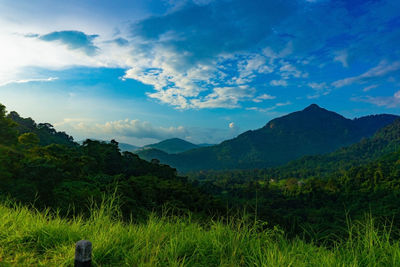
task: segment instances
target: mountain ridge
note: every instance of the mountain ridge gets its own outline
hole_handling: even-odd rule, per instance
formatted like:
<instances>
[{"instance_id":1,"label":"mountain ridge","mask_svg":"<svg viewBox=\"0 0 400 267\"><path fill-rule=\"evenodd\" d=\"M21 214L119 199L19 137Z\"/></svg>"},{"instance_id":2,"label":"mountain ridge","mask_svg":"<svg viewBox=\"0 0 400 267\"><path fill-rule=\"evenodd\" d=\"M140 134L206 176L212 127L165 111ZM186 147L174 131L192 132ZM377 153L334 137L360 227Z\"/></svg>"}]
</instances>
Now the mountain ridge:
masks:
<instances>
[{"instance_id":1,"label":"mountain ridge","mask_svg":"<svg viewBox=\"0 0 400 267\"><path fill-rule=\"evenodd\" d=\"M259 129L246 131L235 138L224 141L220 144L204 148L198 148L173 155L169 154L155 153L161 162L172 166L181 171L207 170L266 168L277 166L306 155L316 155L331 152L343 146L349 145L373 134L379 129L395 120L400 116L388 114L371 115L355 119L349 119L339 114L320 107L315 103L303 109L272 120ZM146 155L141 155L144 159L151 160L153 151L147 151Z\"/></svg>"}]
</instances>

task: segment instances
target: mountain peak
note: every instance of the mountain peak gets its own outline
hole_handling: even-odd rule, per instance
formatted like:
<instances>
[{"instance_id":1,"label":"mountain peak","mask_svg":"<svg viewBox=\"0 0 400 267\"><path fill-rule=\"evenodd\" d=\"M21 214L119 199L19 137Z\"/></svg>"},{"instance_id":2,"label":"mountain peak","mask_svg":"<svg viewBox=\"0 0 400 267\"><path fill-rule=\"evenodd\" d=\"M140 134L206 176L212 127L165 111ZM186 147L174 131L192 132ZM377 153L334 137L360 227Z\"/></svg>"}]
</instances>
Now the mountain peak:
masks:
<instances>
[{"instance_id":1,"label":"mountain peak","mask_svg":"<svg viewBox=\"0 0 400 267\"><path fill-rule=\"evenodd\" d=\"M336 113L328 110L321 107L316 104L312 104L302 110L294 112L278 118L273 119L264 126L264 128L277 128L281 129L282 127L286 129L315 129L319 127L326 127L328 128L337 127L338 121L342 121L339 124L345 127L344 124L348 123L348 121L352 121Z\"/></svg>"},{"instance_id":2,"label":"mountain peak","mask_svg":"<svg viewBox=\"0 0 400 267\"><path fill-rule=\"evenodd\" d=\"M310 111L321 110L325 110L316 104L314 103L310 105L303 110L304 111Z\"/></svg>"},{"instance_id":3,"label":"mountain peak","mask_svg":"<svg viewBox=\"0 0 400 267\"><path fill-rule=\"evenodd\" d=\"M154 144L151 144L144 147L147 148L155 148L162 151L167 153L172 154L183 152L191 149L198 148L198 146L185 140L178 138L170 138Z\"/></svg>"}]
</instances>

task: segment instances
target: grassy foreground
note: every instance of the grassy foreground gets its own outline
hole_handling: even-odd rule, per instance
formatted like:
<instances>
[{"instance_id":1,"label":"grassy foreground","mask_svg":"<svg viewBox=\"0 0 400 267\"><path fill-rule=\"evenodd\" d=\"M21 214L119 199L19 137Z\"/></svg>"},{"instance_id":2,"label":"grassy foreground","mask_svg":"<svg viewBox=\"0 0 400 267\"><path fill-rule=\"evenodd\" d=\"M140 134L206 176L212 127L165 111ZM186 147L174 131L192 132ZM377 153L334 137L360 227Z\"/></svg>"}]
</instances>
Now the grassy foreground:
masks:
<instances>
[{"instance_id":1,"label":"grassy foreground","mask_svg":"<svg viewBox=\"0 0 400 267\"><path fill-rule=\"evenodd\" d=\"M186 218L158 218L153 216L144 224L130 224L122 223L109 207L104 206L98 209L94 209L89 219L78 217L68 220L43 212L35 212L21 206L11 208L0 204L0 266L73 266L74 243L82 238L93 242L93 260L95 266L400 266L400 248L398 240L392 243L389 239L390 231L377 232L372 220L364 224L353 225L349 230L351 238L340 242L332 248L317 246L298 239L288 241L279 230L263 230L255 224L250 225L237 221L231 223L213 222L204 227Z\"/></svg>"}]
</instances>

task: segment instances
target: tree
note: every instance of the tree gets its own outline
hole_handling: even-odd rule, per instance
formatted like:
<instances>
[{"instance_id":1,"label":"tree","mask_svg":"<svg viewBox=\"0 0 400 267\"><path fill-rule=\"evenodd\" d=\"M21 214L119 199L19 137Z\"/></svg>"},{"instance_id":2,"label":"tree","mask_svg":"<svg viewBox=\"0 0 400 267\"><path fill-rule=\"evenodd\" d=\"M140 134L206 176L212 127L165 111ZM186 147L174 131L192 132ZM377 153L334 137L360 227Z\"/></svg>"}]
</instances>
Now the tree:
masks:
<instances>
[{"instance_id":1,"label":"tree","mask_svg":"<svg viewBox=\"0 0 400 267\"><path fill-rule=\"evenodd\" d=\"M15 123L10 119L6 117L6 109L4 105L0 104L0 143L7 145L11 145L16 143L17 139L17 130L15 129L16 123Z\"/></svg>"},{"instance_id":2,"label":"tree","mask_svg":"<svg viewBox=\"0 0 400 267\"><path fill-rule=\"evenodd\" d=\"M18 137L18 143L22 145L27 148L30 148L35 146L38 145L40 141L38 137L35 133L24 133Z\"/></svg>"}]
</instances>

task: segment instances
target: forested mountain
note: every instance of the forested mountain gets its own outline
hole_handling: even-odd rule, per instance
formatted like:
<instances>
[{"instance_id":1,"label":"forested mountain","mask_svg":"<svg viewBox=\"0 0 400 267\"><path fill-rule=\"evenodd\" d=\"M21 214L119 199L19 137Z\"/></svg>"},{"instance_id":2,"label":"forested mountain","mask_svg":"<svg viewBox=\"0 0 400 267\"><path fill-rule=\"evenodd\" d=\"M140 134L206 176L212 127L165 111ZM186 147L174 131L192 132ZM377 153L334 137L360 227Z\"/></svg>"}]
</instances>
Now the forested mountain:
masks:
<instances>
[{"instance_id":1,"label":"forested mountain","mask_svg":"<svg viewBox=\"0 0 400 267\"><path fill-rule=\"evenodd\" d=\"M104 196L109 197L115 194L120 201L119 206L126 216L143 219L152 211L161 211L166 207L173 208L177 211L182 210L203 213L218 207L217 202L208 194L195 187L184 177L177 176L176 170L166 165L148 162L129 152L121 153L117 141L106 142L87 140L81 145L74 143L64 133L59 133L47 124L37 124L31 119L20 118L15 112L6 115L5 107L0 104L0 197L8 196L19 202L33 204L37 207L51 207L59 209L63 213L67 213L72 209L76 212L86 212L90 201L99 205L102 201Z\"/></svg>"},{"instance_id":2,"label":"forested mountain","mask_svg":"<svg viewBox=\"0 0 400 267\"><path fill-rule=\"evenodd\" d=\"M352 168L375 162L389 154L400 150L400 119L396 119L394 122L377 131L372 137L364 138L359 142L345 147L340 148L333 152L320 155L306 156L289 162L281 166L277 167L263 169L241 170L230 170L222 171L218 170L214 171L210 170L209 171L193 172L188 174L193 178L197 180L210 179L210 180L227 179L232 179L241 182L251 181L263 179L264 180L279 180L291 178L295 178L303 181L310 178L319 178L326 179L339 176L346 172Z\"/></svg>"},{"instance_id":3,"label":"forested mountain","mask_svg":"<svg viewBox=\"0 0 400 267\"><path fill-rule=\"evenodd\" d=\"M184 152L193 149L201 147L199 146L184 140L177 138L170 138L172 139L167 139L157 143L148 145L145 146L138 151L137 152L140 156L144 150L155 149L162 151L169 154L174 154Z\"/></svg>"},{"instance_id":4,"label":"forested mountain","mask_svg":"<svg viewBox=\"0 0 400 267\"><path fill-rule=\"evenodd\" d=\"M225 141L218 145L190 150L185 152L172 155L153 150L148 151L140 156L148 160L155 158L182 171L204 170L211 169L239 169L266 168L283 164L306 155L316 155L331 152L339 148L359 141L364 137L369 137L382 127L394 121L399 116L384 114L364 117L351 120L313 104L301 111L295 112L279 118L273 119L260 129L246 132L233 139Z\"/></svg>"}]
</instances>

